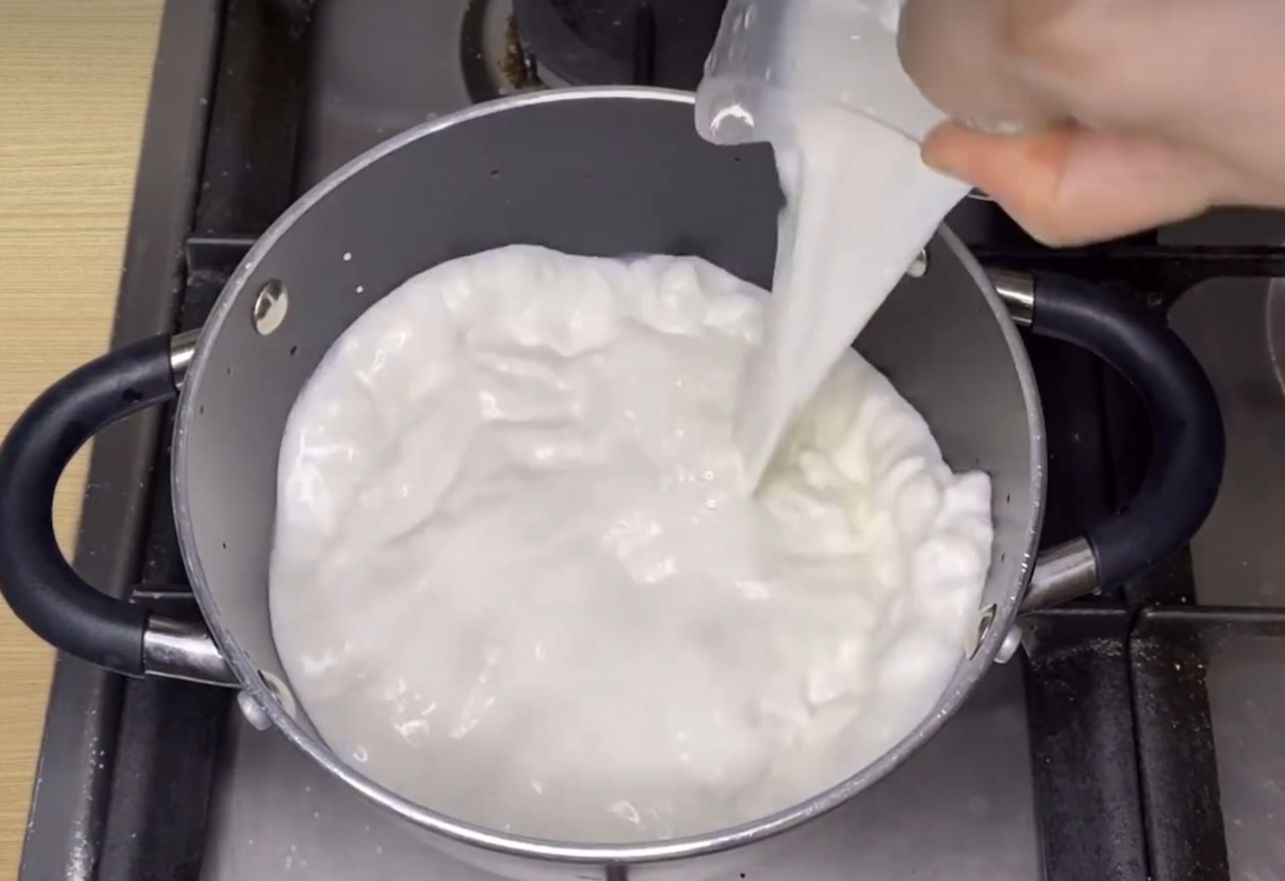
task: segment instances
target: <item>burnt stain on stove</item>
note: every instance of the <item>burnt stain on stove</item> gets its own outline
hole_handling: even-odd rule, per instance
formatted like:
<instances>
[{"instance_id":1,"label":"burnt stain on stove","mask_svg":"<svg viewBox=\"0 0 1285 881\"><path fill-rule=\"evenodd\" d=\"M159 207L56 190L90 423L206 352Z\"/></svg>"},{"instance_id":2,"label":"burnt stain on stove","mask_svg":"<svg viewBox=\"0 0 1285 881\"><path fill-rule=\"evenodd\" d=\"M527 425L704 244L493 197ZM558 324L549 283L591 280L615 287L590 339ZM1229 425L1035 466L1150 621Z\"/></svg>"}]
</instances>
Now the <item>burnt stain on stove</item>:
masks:
<instances>
[{"instance_id":1,"label":"burnt stain on stove","mask_svg":"<svg viewBox=\"0 0 1285 881\"><path fill-rule=\"evenodd\" d=\"M504 37L504 52L499 64L500 73L504 81L516 90L521 91L541 88L542 86L535 74L533 66L522 46L521 39L515 16L511 14L507 18Z\"/></svg>"}]
</instances>

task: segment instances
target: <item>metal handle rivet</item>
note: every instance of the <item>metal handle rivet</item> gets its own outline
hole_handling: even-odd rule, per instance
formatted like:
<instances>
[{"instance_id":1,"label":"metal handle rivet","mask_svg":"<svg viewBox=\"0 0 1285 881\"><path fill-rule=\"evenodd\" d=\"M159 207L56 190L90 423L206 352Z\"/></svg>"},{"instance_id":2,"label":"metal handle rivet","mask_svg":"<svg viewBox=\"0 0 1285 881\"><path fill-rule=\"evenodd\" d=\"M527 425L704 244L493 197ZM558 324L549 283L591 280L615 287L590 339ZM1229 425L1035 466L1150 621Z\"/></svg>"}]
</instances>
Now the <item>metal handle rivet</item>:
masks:
<instances>
[{"instance_id":1,"label":"metal handle rivet","mask_svg":"<svg viewBox=\"0 0 1285 881\"><path fill-rule=\"evenodd\" d=\"M271 723L265 712L258 702L248 692L242 691L237 694L237 704L240 711L248 723L255 729L259 731L265 731L270 727Z\"/></svg>"},{"instance_id":2,"label":"metal handle rivet","mask_svg":"<svg viewBox=\"0 0 1285 881\"><path fill-rule=\"evenodd\" d=\"M928 270L929 266L929 261L926 249L923 249L919 254L911 263L905 274L910 277L915 278L922 278Z\"/></svg>"},{"instance_id":3,"label":"metal handle rivet","mask_svg":"<svg viewBox=\"0 0 1285 881\"><path fill-rule=\"evenodd\" d=\"M1016 655L1017 651L1021 648L1024 634L1020 626L1015 624L1005 636L995 657L995 662L999 664L1006 664Z\"/></svg>"}]
</instances>

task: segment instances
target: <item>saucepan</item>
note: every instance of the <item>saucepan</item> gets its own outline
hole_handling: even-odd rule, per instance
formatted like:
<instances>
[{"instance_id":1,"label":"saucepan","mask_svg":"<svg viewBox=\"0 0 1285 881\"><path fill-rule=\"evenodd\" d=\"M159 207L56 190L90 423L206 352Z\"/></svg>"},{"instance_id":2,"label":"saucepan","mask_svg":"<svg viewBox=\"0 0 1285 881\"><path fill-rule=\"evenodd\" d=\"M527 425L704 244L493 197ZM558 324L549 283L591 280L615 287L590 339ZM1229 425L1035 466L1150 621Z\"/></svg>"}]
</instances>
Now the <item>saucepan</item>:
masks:
<instances>
[{"instance_id":1,"label":"saucepan","mask_svg":"<svg viewBox=\"0 0 1285 881\"><path fill-rule=\"evenodd\" d=\"M495 101L408 131L354 160L306 194L257 243L234 274L200 334L143 339L82 366L42 394L19 419L0 447L0 591L33 632L68 654L127 676L160 675L240 688L239 706L260 725L270 725L329 772L404 820L433 843L476 865L513 877L702 877L757 861L768 842L785 844L895 769L949 719L993 663L1014 653L1019 614L1129 580L1185 544L1207 515L1221 479L1225 436L1212 388L1190 352L1163 322L1129 300L1062 276L988 276L949 229L942 229L855 345L923 413L954 468L984 468L993 478L995 541L983 597L948 690L917 727L878 761L806 802L740 827L664 842L614 846L526 839L452 819L449 805L417 805L369 779L330 750L295 701L271 637L267 589L279 444L290 407L329 346L371 304L410 277L442 261L517 242L588 255L696 254L761 287L771 284L781 195L769 147L713 147L695 133L691 94L616 87L536 93ZM178 398L171 485L182 554L204 621L172 621L101 593L78 578L58 550L50 518L55 485L74 452L109 422ZM1046 483L1043 415L1019 327L1082 345L1130 380L1149 409L1156 442L1149 473L1127 510L1037 557Z\"/></svg>"}]
</instances>

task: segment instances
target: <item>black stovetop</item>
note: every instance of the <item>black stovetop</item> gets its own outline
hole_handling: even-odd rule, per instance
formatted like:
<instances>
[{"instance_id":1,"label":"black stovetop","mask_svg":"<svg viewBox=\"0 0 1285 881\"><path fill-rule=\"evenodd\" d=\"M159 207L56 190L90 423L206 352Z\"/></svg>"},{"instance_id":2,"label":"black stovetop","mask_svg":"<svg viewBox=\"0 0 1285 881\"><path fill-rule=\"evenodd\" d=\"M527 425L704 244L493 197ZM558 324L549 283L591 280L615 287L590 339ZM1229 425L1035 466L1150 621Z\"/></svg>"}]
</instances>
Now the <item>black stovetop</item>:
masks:
<instances>
[{"instance_id":1,"label":"black stovetop","mask_svg":"<svg viewBox=\"0 0 1285 881\"><path fill-rule=\"evenodd\" d=\"M1215 668L1228 647L1253 645L1251 670L1284 668L1285 617L1268 597L1228 609L1219 571L1198 544L1120 590L1033 617L1029 654L996 672L974 702L998 721L940 736L932 756L894 775L908 781L889 802L905 815L874 839L857 831L822 844L825 866L784 862L762 877L1029 877L1041 873L1051 881L1225 879L1267 865L1236 828L1265 822L1277 801L1237 802L1269 807L1229 809L1230 780L1260 776L1285 788L1285 750L1233 768L1234 749L1269 750L1234 723L1231 685L1214 695ZM529 33L514 25L507 0L316 0L170 0L166 8L115 341L198 327L249 244L298 194L359 151L427 118L546 80L648 82L691 88L701 68L692 33L709 40L720 3L512 0ZM254 834L237 825L252 796L231 765L279 747L248 745L229 692L179 682L118 680L60 660L21 879L96 879L100 881L354 876L290 846L260 861ZM1242 278L1227 295L1273 302L1265 280L1285 274L1285 251L1263 244L1285 229L1279 220L1242 236L1226 223L1056 253L1033 244L989 203L970 201L950 221L985 264L1017 268L1052 268L1111 284L1202 333L1219 322L1187 304L1186 293L1212 279ZM1089 355L1054 341L1029 339L1046 414L1051 480L1044 543L1056 543L1124 503L1148 462L1147 420L1128 387ZM174 535L168 491L168 417L136 420L103 438L94 456L77 563L88 578L117 593L144 582L138 601L173 607L191 605ZM984 782L943 784L954 750L966 750L1002 781L1003 795L992 797ZM939 814L920 823L915 812L959 798L958 811L984 817L954 838ZM363 856L358 873L399 881L398 867L378 868L382 845ZM480 878L433 863L419 866L418 878ZM1220 502L1211 530L1235 533L1239 515ZM283 808L263 816L268 824L303 822ZM886 839L899 837L900 850L868 858ZM1238 423L1229 418L1230 454L1238 456ZM1199 355L1220 351L1216 340L1193 345ZM1285 713L1260 709L1258 719L1280 723ZM1263 696L1236 695L1240 710ZM265 829L261 846L286 840ZM1239 392L1217 376L1220 395ZM1282 394L1256 385L1250 394Z\"/></svg>"}]
</instances>

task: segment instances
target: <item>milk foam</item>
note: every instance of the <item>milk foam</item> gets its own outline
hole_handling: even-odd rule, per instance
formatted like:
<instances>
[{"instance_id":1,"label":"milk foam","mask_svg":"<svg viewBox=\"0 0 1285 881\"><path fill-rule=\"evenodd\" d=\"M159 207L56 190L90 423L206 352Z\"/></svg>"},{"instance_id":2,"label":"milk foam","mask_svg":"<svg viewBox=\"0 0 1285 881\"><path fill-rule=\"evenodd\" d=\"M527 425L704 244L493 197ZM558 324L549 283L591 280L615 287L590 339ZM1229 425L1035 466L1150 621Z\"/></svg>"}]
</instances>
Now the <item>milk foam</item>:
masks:
<instances>
[{"instance_id":1,"label":"milk foam","mask_svg":"<svg viewBox=\"0 0 1285 881\"><path fill-rule=\"evenodd\" d=\"M355 322L328 353L291 411L281 451L270 599L273 632L296 697L331 747L364 773L418 803L497 830L580 843L658 840L734 825L803 800L873 761L913 728L937 700L960 660L978 606L992 542L989 479L982 473L952 475L922 418L855 352L843 355L789 434L755 498L748 499L731 421L747 359L761 339L765 294L711 265L693 258L590 259L517 245L447 263L406 282Z\"/></svg>"}]
</instances>

